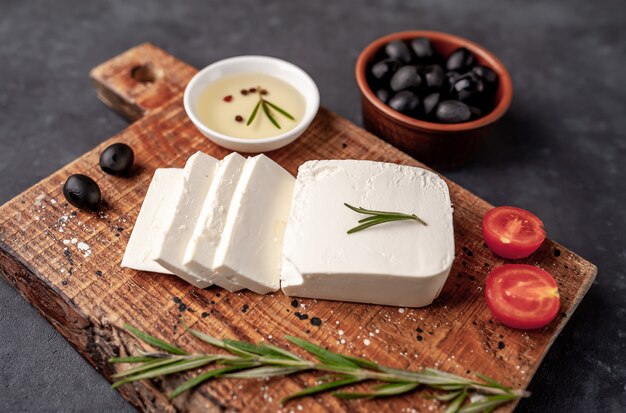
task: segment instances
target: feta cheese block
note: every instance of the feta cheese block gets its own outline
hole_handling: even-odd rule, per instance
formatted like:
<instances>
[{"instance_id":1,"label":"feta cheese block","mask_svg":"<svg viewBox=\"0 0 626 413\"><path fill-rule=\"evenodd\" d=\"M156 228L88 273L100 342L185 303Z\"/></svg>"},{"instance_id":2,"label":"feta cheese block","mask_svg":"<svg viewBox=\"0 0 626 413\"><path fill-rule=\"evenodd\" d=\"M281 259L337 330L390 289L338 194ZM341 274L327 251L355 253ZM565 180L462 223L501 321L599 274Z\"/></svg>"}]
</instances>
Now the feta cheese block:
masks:
<instances>
[{"instance_id":1,"label":"feta cheese block","mask_svg":"<svg viewBox=\"0 0 626 413\"><path fill-rule=\"evenodd\" d=\"M184 265L194 273L215 284L232 292L240 290L240 286L220 276L214 269L214 258L225 224L235 190L243 169L246 159L234 151L221 161L202 208L201 212L185 254Z\"/></svg>"},{"instance_id":2,"label":"feta cheese block","mask_svg":"<svg viewBox=\"0 0 626 413\"><path fill-rule=\"evenodd\" d=\"M279 165L264 155L259 155L246 161L233 196L222 235L214 258L214 267L220 276L244 288L263 294L278 290L280 286L280 264L284 233L289 214L295 178Z\"/></svg>"},{"instance_id":3,"label":"feta cheese block","mask_svg":"<svg viewBox=\"0 0 626 413\"><path fill-rule=\"evenodd\" d=\"M189 158L183 171L183 179L182 190L174 195L175 188L172 188L172 196L177 195L174 202L175 206L163 220L165 229L155 239L152 250L152 259L179 277L199 288L204 288L212 284L199 274L192 271L184 265L184 259L185 251L201 212L205 200L217 169L219 162L214 158L201 152L197 152Z\"/></svg>"},{"instance_id":4,"label":"feta cheese block","mask_svg":"<svg viewBox=\"0 0 626 413\"><path fill-rule=\"evenodd\" d=\"M163 168L156 170L148 189L128 242L121 266L137 270L171 274L171 272L160 265L150 258L151 252L151 241L161 229L158 227L165 217L169 216L175 207L175 198L172 194L172 189L182 188L183 178L183 169Z\"/></svg>"},{"instance_id":5,"label":"feta cheese block","mask_svg":"<svg viewBox=\"0 0 626 413\"><path fill-rule=\"evenodd\" d=\"M418 307L429 305L439 294L449 274L454 258L454 242L452 208L447 185L438 175L422 168L370 161L348 160L308 161L299 168L284 242L281 275L282 290L286 295L397 306ZM359 220L368 217L347 208L344 203L367 209L415 214L426 222L426 226L412 220L388 222L347 235L348 230L358 225Z\"/></svg>"}]
</instances>

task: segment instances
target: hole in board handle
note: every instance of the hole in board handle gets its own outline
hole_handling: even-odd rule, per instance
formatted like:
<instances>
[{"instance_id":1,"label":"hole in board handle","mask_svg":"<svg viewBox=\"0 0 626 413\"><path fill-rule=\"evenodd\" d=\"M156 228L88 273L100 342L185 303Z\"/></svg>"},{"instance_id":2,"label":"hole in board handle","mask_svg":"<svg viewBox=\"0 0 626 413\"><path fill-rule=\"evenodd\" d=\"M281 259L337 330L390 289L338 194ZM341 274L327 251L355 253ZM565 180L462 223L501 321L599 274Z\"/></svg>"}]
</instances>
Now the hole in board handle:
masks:
<instances>
[{"instance_id":1,"label":"hole in board handle","mask_svg":"<svg viewBox=\"0 0 626 413\"><path fill-rule=\"evenodd\" d=\"M131 77L137 81L141 83L152 83L156 81L158 76L157 71L151 63L144 64L135 66L131 69Z\"/></svg>"}]
</instances>

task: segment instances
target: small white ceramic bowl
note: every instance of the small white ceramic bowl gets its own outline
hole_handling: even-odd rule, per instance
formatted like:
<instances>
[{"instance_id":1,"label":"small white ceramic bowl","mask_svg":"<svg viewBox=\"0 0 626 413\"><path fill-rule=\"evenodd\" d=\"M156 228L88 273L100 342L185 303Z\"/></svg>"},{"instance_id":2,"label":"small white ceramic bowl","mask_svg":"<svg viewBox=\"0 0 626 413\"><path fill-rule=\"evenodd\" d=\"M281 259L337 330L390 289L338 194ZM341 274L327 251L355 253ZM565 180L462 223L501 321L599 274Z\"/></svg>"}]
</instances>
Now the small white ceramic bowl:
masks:
<instances>
[{"instance_id":1,"label":"small white ceramic bowl","mask_svg":"<svg viewBox=\"0 0 626 413\"><path fill-rule=\"evenodd\" d=\"M241 152L256 153L271 151L282 147L292 142L302 134L314 119L319 107L319 91L314 81L305 71L291 63L283 60L271 57L250 55L230 58L219 61L204 68L195 75L188 84L184 93L184 105L186 113L200 132L213 142L228 149ZM302 118L295 128L274 137L258 139L244 139L226 135L213 130L201 122L197 114L197 104L200 96L206 87L211 83L226 75L237 74L242 73L259 73L274 76L286 82L296 88L302 95L305 101L305 111Z\"/></svg>"}]
</instances>

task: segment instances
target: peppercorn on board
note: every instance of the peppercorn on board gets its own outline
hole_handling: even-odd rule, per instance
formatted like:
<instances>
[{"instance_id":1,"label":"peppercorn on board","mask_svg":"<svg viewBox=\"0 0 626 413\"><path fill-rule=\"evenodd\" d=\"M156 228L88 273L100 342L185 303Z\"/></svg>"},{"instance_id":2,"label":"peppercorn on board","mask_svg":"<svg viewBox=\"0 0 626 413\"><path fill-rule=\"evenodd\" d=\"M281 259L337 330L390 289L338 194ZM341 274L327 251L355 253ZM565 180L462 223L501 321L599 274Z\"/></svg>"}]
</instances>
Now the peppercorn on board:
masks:
<instances>
[{"instance_id":1,"label":"peppercorn on board","mask_svg":"<svg viewBox=\"0 0 626 413\"><path fill-rule=\"evenodd\" d=\"M91 75L101 100L133 122L128 128L0 207L0 272L109 382L116 369L106 361L109 357L133 354L141 343L122 328L125 322L192 351L208 351L206 346L186 334L180 320L210 335L285 345L284 334L302 337L335 351L368 358L381 364L403 368L435 367L464 376L478 371L509 386L525 389L552 343L594 281L597 267L548 239L537 252L522 261L548 270L556 278L561 296L560 317L543 329L526 332L513 330L493 321L483 295L484 282L490 270L504 263L484 245L480 228L481 218L490 205L447 179L453 204L456 259L441 296L429 307L414 309L285 297L281 292L261 296L248 291L231 293L216 287L200 290L173 276L128 270L119 265L154 169L161 167L181 167L189 156L199 150L221 159L229 152L211 143L196 130L183 110L182 91L197 70L150 44L142 44L94 68ZM313 374L263 380L223 379L209 383L170 402L166 395L186 378L179 376L124 385L118 391L141 411L257 411L384 412L440 410L443 404L419 397L419 392L392 399L369 401L339 400L327 395L298 399L281 408L277 400L314 382ZM313 159L365 159L420 166L419 162L339 116L322 108L310 128L294 144L267 154L293 174L303 162ZM84 173L94 178L101 186L106 206L98 213L79 211L64 202L61 185L71 173ZM105 175L97 165L100 152L113 142L125 142L135 150L136 167L128 178ZM516 403L510 403L497 411L512 411Z\"/></svg>"}]
</instances>

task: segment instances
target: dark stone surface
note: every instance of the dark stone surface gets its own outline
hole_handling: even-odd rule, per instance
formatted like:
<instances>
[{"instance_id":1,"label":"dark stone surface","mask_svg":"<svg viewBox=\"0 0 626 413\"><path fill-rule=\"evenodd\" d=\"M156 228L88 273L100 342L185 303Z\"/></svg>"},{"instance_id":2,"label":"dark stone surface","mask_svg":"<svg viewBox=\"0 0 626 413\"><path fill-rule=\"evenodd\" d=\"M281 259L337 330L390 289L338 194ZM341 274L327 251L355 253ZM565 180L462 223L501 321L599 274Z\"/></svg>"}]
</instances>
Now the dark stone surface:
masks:
<instances>
[{"instance_id":1,"label":"dark stone surface","mask_svg":"<svg viewBox=\"0 0 626 413\"><path fill-rule=\"evenodd\" d=\"M319 84L323 105L360 124L358 96L352 69L359 51L375 37L398 30L421 28L452 32L479 42L499 56L511 71L515 87L514 104L474 162L448 176L492 203L517 205L533 211L543 219L550 236L598 265L598 279L554 345L532 383L533 397L520 403L519 412L560 411L626 411L626 235L624 164L626 157L626 89L623 78L626 55L625 4L623 0L502 2L496 1L378 2L285 1L275 2L159 1L57 2L4 0L0 1L0 200L6 201L126 126L125 121L98 102L87 75L91 67L141 42L150 41L198 67L228 56L253 53L272 55L290 60L306 69ZM131 407L8 285L0 281L0 411L132 411Z\"/></svg>"}]
</instances>

